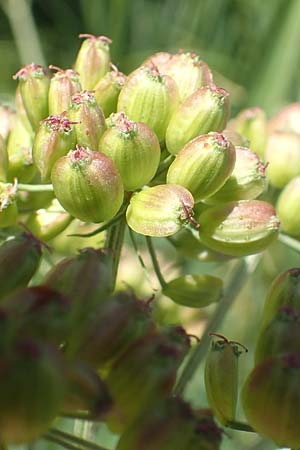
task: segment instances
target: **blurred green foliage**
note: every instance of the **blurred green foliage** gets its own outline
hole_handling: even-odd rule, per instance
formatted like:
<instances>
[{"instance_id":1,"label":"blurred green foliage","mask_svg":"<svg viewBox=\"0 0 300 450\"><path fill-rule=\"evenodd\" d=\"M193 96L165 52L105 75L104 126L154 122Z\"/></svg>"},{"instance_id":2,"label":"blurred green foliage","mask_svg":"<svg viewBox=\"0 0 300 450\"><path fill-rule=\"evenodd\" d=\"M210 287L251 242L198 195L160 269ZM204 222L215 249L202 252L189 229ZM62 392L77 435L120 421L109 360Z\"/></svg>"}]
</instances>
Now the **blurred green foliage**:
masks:
<instances>
[{"instance_id":1,"label":"blurred green foliage","mask_svg":"<svg viewBox=\"0 0 300 450\"><path fill-rule=\"evenodd\" d=\"M66 68L72 64L80 43L78 36L79 32L107 35L113 39L112 54L114 62L127 73L141 63L149 54L162 50L175 51L179 48L196 51L215 71L217 82L231 91L234 112L246 106L258 105L265 108L269 114L288 102L296 101L299 97L298 81L299 77L300 48L297 44L300 39L300 4L299 0L96 0L0 0L0 54L1 60L0 83L0 99L8 100L15 86L10 76L22 65L31 62L53 64Z\"/></svg>"}]
</instances>

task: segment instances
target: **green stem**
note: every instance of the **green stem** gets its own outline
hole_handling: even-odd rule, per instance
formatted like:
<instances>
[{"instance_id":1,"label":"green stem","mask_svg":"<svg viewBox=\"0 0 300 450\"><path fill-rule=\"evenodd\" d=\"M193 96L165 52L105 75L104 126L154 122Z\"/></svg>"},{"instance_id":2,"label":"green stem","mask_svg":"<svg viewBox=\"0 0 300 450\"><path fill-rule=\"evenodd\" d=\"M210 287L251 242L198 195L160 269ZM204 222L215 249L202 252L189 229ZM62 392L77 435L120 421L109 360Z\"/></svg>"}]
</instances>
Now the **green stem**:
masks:
<instances>
[{"instance_id":1,"label":"green stem","mask_svg":"<svg viewBox=\"0 0 300 450\"><path fill-rule=\"evenodd\" d=\"M119 213L109 221L105 223L101 226L95 230L94 230L91 232L83 234L71 234L67 236L72 237L91 237L96 235L108 229L119 222L124 216L126 209L121 211Z\"/></svg>"},{"instance_id":2,"label":"green stem","mask_svg":"<svg viewBox=\"0 0 300 450\"><path fill-rule=\"evenodd\" d=\"M39 185L37 184L35 185L18 183L17 185L17 189L22 191L33 192L40 192L53 191L53 185L51 184L43 184Z\"/></svg>"},{"instance_id":3,"label":"green stem","mask_svg":"<svg viewBox=\"0 0 300 450\"><path fill-rule=\"evenodd\" d=\"M60 439L66 442L67 442L68 440L71 445L80 446L80 448L83 448L87 450L106 450L106 449L99 445L81 438L75 435L67 433L57 429L53 428L51 429L50 429L46 436L49 435L55 438Z\"/></svg>"},{"instance_id":4,"label":"green stem","mask_svg":"<svg viewBox=\"0 0 300 450\"><path fill-rule=\"evenodd\" d=\"M112 291L114 291L116 282L117 275L120 259L124 238L126 222L125 217L122 217L117 224L113 225L109 230L106 247L111 250L112 258Z\"/></svg>"},{"instance_id":5,"label":"green stem","mask_svg":"<svg viewBox=\"0 0 300 450\"><path fill-rule=\"evenodd\" d=\"M175 387L174 394L179 396L183 392L186 386L189 382L206 354L210 344L210 339L209 332L218 330L222 322L234 301L244 286L247 279L248 274L255 269L262 255L258 255L253 259L249 259L247 264L244 258L239 260L233 270L228 284L223 296L210 320L206 326L202 337L199 343L195 348L188 361Z\"/></svg>"},{"instance_id":6,"label":"green stem","mask_svg":"<svg viewBox=\"0 0 300 450\"><path fill-rule=\"evenodd\" d=\"M249 432L256 433L256 432L249 424L237 421L230 421L225 424L225 428L226 427L239 431Z\"/></svg>"},{"instance_id":7,"label":"green stem","mask_svg":"<svg viewBox=\"0 0 300 450\"><path fill-rule=\"evenodd\" d=\"M132 229L128 227L130 239L132 243L133 247L139 261L141 267L149 284L153 290L152 282L149 276L149 273L143 258L138 247L138 245L135 238L135 234Z\"/></svg>"},{"instance_id":8,"label":"green stem","mask_svg":"<svg viewBox=\"0 0 300 450\"><path fill-rule=\"evenodd\" d=\"M300 253L300 243L299 241L284 234L280 233L278 239L279 241L296 252L299 253Z\"/></svg>"},{"instance_id":9,"label":"green stem","mask_svg":"<svg viewBox=\"0 0 300 450\"><path fill-rule=\"evenodd\" d=\"M162 289L167 285L167 284L161 272L158 260L156 254L151 237L147 236L146 237L146 241L148 249L152 262L155 273L160 284Z\"/></svg>"}]
</instances>

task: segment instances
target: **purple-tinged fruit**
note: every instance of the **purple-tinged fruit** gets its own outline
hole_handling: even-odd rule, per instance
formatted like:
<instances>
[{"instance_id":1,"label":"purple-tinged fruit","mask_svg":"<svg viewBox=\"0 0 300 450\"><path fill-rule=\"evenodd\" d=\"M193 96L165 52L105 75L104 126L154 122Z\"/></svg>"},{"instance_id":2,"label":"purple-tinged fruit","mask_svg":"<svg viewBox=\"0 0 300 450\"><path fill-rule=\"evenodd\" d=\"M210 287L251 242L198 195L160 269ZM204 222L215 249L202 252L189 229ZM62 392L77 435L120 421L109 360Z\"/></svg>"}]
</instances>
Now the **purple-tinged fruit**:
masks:
<instances>
[{"instance_id":1,"label":"purple-tinged fruit","mask_svg":"<svg viewBox=\"0 0 300 450\"><path fill-rule=\"evenodd\" d=\"M51 80L49 91L49 115L53 116L61 114L66 111L67 111L71 103L71 99L74 94L80 92L82 89L78 73L71 69L64 70L52 65L51 64L50 69L57 71Z\"/></svg>"}]
</instances>

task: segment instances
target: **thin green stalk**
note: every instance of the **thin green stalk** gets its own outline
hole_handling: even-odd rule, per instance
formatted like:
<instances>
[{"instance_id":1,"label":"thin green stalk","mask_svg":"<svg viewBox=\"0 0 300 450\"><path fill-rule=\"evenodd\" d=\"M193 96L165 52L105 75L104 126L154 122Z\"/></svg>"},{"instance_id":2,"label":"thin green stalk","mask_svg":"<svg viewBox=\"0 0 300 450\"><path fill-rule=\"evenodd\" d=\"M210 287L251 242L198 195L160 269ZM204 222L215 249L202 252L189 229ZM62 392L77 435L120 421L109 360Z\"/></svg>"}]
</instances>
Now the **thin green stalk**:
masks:
<instances>
[{"instance_id":1,"label":"thin green stalk","mask_svg":"<svg viewBox=\"0 0 300 450\"><path fill-rule=\"evenodd\" d=\"M66 441L70 441L71 444L81 446L88 450L106 450L106 449L99 445L81 438L75 435L67 433L57 429L53 428L51 428L48 434L49 434L54 437L65 440Z\"/></svg>"},{"instance_id":2,"label":"thin green stalk","mask_svg":"<svg viewBox=\"0 0 300 450\"><path fill-rule=\"evenodd\" d=\"M146 237L146 241L148 249L152 262L155 273L160 284L162 289L163 289L167 284L161 272L159 264L155 250L153 244L151 237L147 236Z\"/></svg>"},{"instance_id":3,"label":"thin green stalk","mask_svg":"<svg viewBox=\"0 0 300 450\"><path fill-rule=\"evenodd\" d=\"M17 185L17 189L21 191L34 192L40 192L53 191L53 185L51 184L43 184L39 185L37 184L35 185L18 183Z\"/></svg>"},{"instance_id":4,"label":"thin green stalk","mask_svg":"<svg viewBox=\"0 0 300 450\"><path fill-rule=\"evenodd\" d=\"M154 291L153 286L151 280L149 276L149 273L145 263L138 247L138 245L135 238L135 233L132 229L128 227L130 239L132 243L133 247L139 261L141 267L149 284L152 290L153 289Z\"/></svg>"},{"instance_id":5,"label":"thin green stalk","mask_svg":"<svg viewBox=\"0 0 300 450\"><path fill-rule=\"evenodd\" d=\"M192 353L175 387L174 395L181 395L205 356L210 343L209 332L218 331L219 327L234 301L244 286L247 279L248 274L255 269L262 255L257 255L252 259L248 259L247 264L245 259L240 259L236 264L232 272L229 283L225 289L223 297L220 301L213 315L205 328L202 338Z\"/></svg>"},{"instance_id":6,"label":"thin green stalk","mask_svg":"<svg viewBox=\"0 0 300 450\"><path fill-rule=\"evenodd\" d=\"M300 253L300 242L297 240L291 237L284 234L280 233L278 239L279 241L296 252L299 253Z\"/></svg>"},{"instance_id":7,"label":"thin green stalk","mask_svg":"<svg viewBox=\"0 0 300 450\"><path fill-rule=\"evenodd\" d=\"M117 224L112 226L109 230L108 236L106 242L106 247L111 250L112 260L112 291L114 290L116 282L117 275L120 259L124 238L126 222L125 217L122 217Z\"/></svg>"},{"instance_id":8,"label":"thin green stalk","mask_svg":"<svg viewBox=\"0 0 300 450\"><path fill-rule=\"evenodd\" d=\"M230 421L225 424L225 428L226 427L239 431L249 432L256 433L256 432L249 424L237 421Z\"/></svg>"},{"instance_id":9,"label":"thin green stalk","mask_svg":"<svg viewBox=\"0 0 300 450\"><path fill-rule=\"evenodd\" d=\"M110 228L114 225L118 223L124 216L126 209L121 211L118 214L109 221L105 223L95 230L94 230L91 232L83 234L71 234L67 236L74 237L91 237L101 233L102 232Z\"/></svg>"}]
</instances>

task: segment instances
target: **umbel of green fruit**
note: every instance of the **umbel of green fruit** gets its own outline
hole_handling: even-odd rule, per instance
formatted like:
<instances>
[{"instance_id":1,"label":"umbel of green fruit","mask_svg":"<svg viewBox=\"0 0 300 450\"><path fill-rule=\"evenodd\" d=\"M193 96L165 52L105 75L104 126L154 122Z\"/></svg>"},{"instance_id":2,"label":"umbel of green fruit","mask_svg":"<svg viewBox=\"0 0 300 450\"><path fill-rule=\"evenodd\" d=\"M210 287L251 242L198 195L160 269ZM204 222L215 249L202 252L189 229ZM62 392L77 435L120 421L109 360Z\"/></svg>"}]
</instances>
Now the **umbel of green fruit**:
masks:
<instances>
[{"instance_id":1,"label":"umbel of green fruit","mask_svg":"<svg viewBox=\"0 0 300 450\"><path fill-rule=\"evenodd\" d=\"M85 38L78 53L75 65L75 70L79 73L82 86L83 89L88 90L94 89L97 83L109 70L110 58L109 45L113 42L107 36L99 36L97 37L90 34L80 34L79 38Z\"/></svg>"},{"instance_id":2,"label":"umbel of green fruit","mask_svg":"<svg viewBox=\"0 0 300 450\"><path fill-rule=\"evenodd\" d=\"M111 114L117 110L117 105L119 94L126 81L126 77L123 73L119 71L115 65L111 64L112 70L106 73L104 77L100 79L94 89L95 93L96 100L98 104L101 108L106 118Z\"/></svg>"},{"instance_id":3,"label":"umbel of green fruit","mask_svg":"<svg viewBox=\"0 0 300 450\"><path fill-rule=\"evenodd\" d=\"M31 234L26 232L5 241L0 247L0 298L16 289L26 286L38 268L41 256L41 243Z\"/></svg>"},{"instance_id":4,"label":"umbel of green fruit","mask_svg":"<svg viewBox=\"0 0 300 450\"><path fill-rule=\"evenodd\" d=\"M275 279L271 285L266 299L263 312L262 323L263 328L269 324L274 318L281 307L291 307L296 309L300 309L300 268L295 267L287 270L279 274Z\"/></svg>"},{"instance_id":5,"label":"umbel of green fruit","mask_svg":"<svg viewBox=\"0 0 300 450\"><path fill-rule=\"evenodd\" d=\"M132 196L126 213L126 217L129 227L138 233L148 236L159 237L170 236L178 231L192 220L194 201L190 192L182 186L171 184L160 185L145 189Z\"/></svg>"},{"instance_id":6,"label":"umbel of green fruit","mask_svg":"<svg viewBox=\"0 0 300 450\"><path fill-rule=\"evenodd\" d=\"M49 94L49 116L58 115L68 110L71 103L71 99L74 94L81 91L82 89L78 73L71 69L64 70L52 65L51 64L50 69L57 71L52 78L50 83Z\"/></svg>"},{"instance_id":7,"label":"umbel of green fruit","mask_svg":"<svg viewBox=\"0 0 300 450\"><path fill-rule=\"evenodd\" d=\"M84 91L83 92L77 93L72 96L71 103L68 113L71 120L76 124L75 131L77 139L77 144L88 147L93 151L97 151L99 141L106 128L105 122L105 118L102 111L98 105L93 91Z\"/></svg>"},{"instance_id":8,"label":"umbel of green fruit","mask_svg":"<svg viewBox=\"0 0 300 450\"><path fill-rule=\"evenodd\" d=\"M11 444L17 444L28 443L45 433L59 412L63 401L65 388L61 363L59 356L54 349L50 349L43 344L33 340L24 338L18 342L11 348L8 354L1 354L0 413L0 431L2 443Z\"/></svg>"},{"instance_id":9,"label":"umbel of green fruit","mask_svg":"<svg viewBox=\"0 0 300 450\"><path fill-rule=\"evenodd\" d=\"M267 182L265 172L265 166L256 154L246 147L235 147L236 159L232 173L223 186L214 194L206 199L205 198L206 203L211 204L225 203L225 202L241 200L249 200L257 198L266 188Z\"/></svg>"},{"instance_id":10,"label":"umbel of green fruit","mask_svg":"<svg viewBox=\"0 0 300 450\"><path fill-rule=\"evenodd\" d=\"M125 191L133 191L144 186L153 178L157 170L160 159L160 148L158 140L155 134L146 124L133 122L128 119L124 113L113 114L109 119L109 127L102 137L99 144L99 150L111 158L114 162L121 175Z\"/></svg>"},{"instance_id":11,"label":"umbel of green fruit","mask_svg":"<svg viewBox=\"0 0 300 450\"><path fill-rule=\"evenodd\" d=\"M287 184L279 195L276 207L277 213L281 223L282 230L286 233L292 236L299 237L300 235L300 175L294 178Z\"/></svg>"},{"instance_id":12,"label":"umbel of green fruit","mask_svg":"<svg viewBox=\"0 0 300 450\"><path fill-rule=\"evenodd\" d=\"M254 368L248 377L243 388L242 395L243 406L245 414L249 423L258 433L271 439L280 447L298 448L300 445L300 432L299 428L300 416L300 392L299 387L300 365L300 354L287 353L277 357L269 358Z\"/></svg>"},{"instance_id":13,"label":"umbel of green fruit","mask_svg":"<svg viewBox=\"0 0 300 450\"><path fill-rule=\"evenodd\" d=\"M257 341L255 351L255 365L259 364L269 357L282 355L288 351L294 353L300 353L300 310L287 306L286 306L279 309L277 314L269 324L262 328Z\"/></svg>"},{"instance_id":14,"label":"umbel of green fruit","mask_svg":"<svg viewBox=\"0 0 300 450\"><path fill-rule=\"evenodd\" d=\"M70 149L76 145L76 133L72 124L74 124L68 118L64 112L63 114L49 117L41 122L40 126L35 136L33 147L33 160L41 175L42 182L48 182L51 178L51 171L55 162L61 157L67 154Z\"/></svg>"},{"instance_id":15,"label":"umbel of green fruit","mask_svg":"<svg viewBox=\"0 0 300 450\"><path fill-rule=\"evenodd\" d=\"M149 57L144 63L144 65L156 65L161 74L169 76L174 79L177 85L181 102L183 101L192 94L200 87L213 84L212 74L208 66L194 53L188 53L180 52L176 54L165 54L166 56L163 60L161 52Z\"/></svg>"},{"instance_id":16,"label":"umbel of green fruit","mask_svg":"<svg viewBox=\"0 0 300 450\"><path fill-rule=\"evenodd\" d=\"M24 107L33 130L37 128L39 124L39 122L48 116L48 95L50 83L50 77L48 72L44 67L34 64L30 64L19 70L13 78L19 80L20 91Z\"/></svg>"},{"instance_id":17,"label":"umbel of green fruit","mask_svg":"<svg viewBox=\"0 0 300 450\"><path fill-rule=\"evenodd\" d=\"M268 163L266 174L271 184L277 188L282 189L296 176L300 175L300 134L292 132L276 131L269 138L265 158Z\"/></svg>"},{"instance_id":18,"label":"umbel of green fruit","mask_svg":"<svg viewBox=\"0 0 300 450\"><path fill-rule=\"evenodd\" d=\"M234 341L230 341L221 335L211 333L211 335L219 338L212 341L211 347L206 359L205 370L205 385L208 402L214 413L224 426L228 422L235 420L236 409L238 396L238 358L241 353L241 345Z\"/></svg>"},{"instance_id":19,"label":"umbel of green fruit","mask_svg":"<svg viewBox=\"0 0 300 450\"><path fill-rule=\"evenodd\" d=\"M229 93L224 89L213 85L200 88L185 100L176 110L172 116L166 132L166 145L169 152L176 155L189 141L196 137L213 131L220 132L225 128L229 115L230 108L229 99Z\"/></svg>"},{"instance_id":20,"label":"umbel of green fruit","mask_svg":"<svg viewBox=\"0 0 300 450\"><path fill-rule=\"evenodd\" d=\"M68 155L61 158L54 165L51 176L55 195L66 211L67 211L73 216L85 222L100 222L111 219L118 211L122 204L124 195L122 179L112 160L105 155L99 152L94 152L81 146L77 146L76 150L71 150Z\"/></svg>"},{"instance_id":21,"label":"umbel of green fruit","mask_svg":"<svg viewBox=\"0 0 300 450\"><path fill-rule=\"evenodd\" d=\"M236 118L229 122L228 126L229 128L235 130L247 139L249 140L251 149L255 152L262 158L264 158L268 135L267 124L267 120L265 112L259 107L254 107L241 111Z\"/></svg>"},{"instance_id":22,"label":"umbel of green fruit","mask_svg":"<svg viewBox=\"0 0 300 450\"><path fill-rule=\"evenodd\" d=\"M234 147L222 134L213 132L196 138L187 144L178 154L173 162L170 166L167 175L167 183L181 185L190 191L193 196L196 203L208 197L213 194L222 187L231 174L234 168L236 156Z\"/></svg>"},{"instance_id":23,"label":"umbel of green fruit","mask_svg":"<svg viewBox=\"0 0 300 450\"><path fill-rule=\"evenodd\" d=\"M16 195L17 187L16 183L13 185L0 182L0 228L3 228L11 226L15 224L17 220L18 216L18 211L16 203Z\"/></svg>"},{"instance_id":24,"label":"umbel of green fruit","mask_svg":"<svg viewBox=\"0 0 300 450\"><path fill-rule=\"evenodd\" d=\"M219 301L222 295L222 291L223 283L221 279L210 275L193 275L189 274L172 280L165 285L162 291L164 295L172 299L176 303L181 305L195 308L199 308L207 306L212 303Z\"/></svg>"},{"instance_id":25,"label":"umbel of green fruit","mask_svg":"<svg viewBox=\"0 0 300 450\"><path fill-rule=\"evenodd\" d=\"M163 141L165 137L166 129L169 123L171 116L175 109L178 103L178 91L176 83L172 78L160 74L158 70L155 66L150 67L146 66L142 66L133 72L127 79L120 93L117 108L118 112L123 112L132 120L138 122L142 122L148 125L157 135L159 141Z\"/></svg>"},{"instance_id":26,"label":"umbel of green fruit","mask_svg":"<svg viewBox=\"0 0 300 450\"><path fill-rule=\"evenodd\" d=\"M243 256L260 252L269 246L276 238L278 234L280 223L276 216L276 212L272 205L262 201L254 200L243 200L245 201L231 202L215 206L204 211L198 219L200 226L200 239L208 247L216 251L233 256Z\"/></svg>"}]
</instances>

